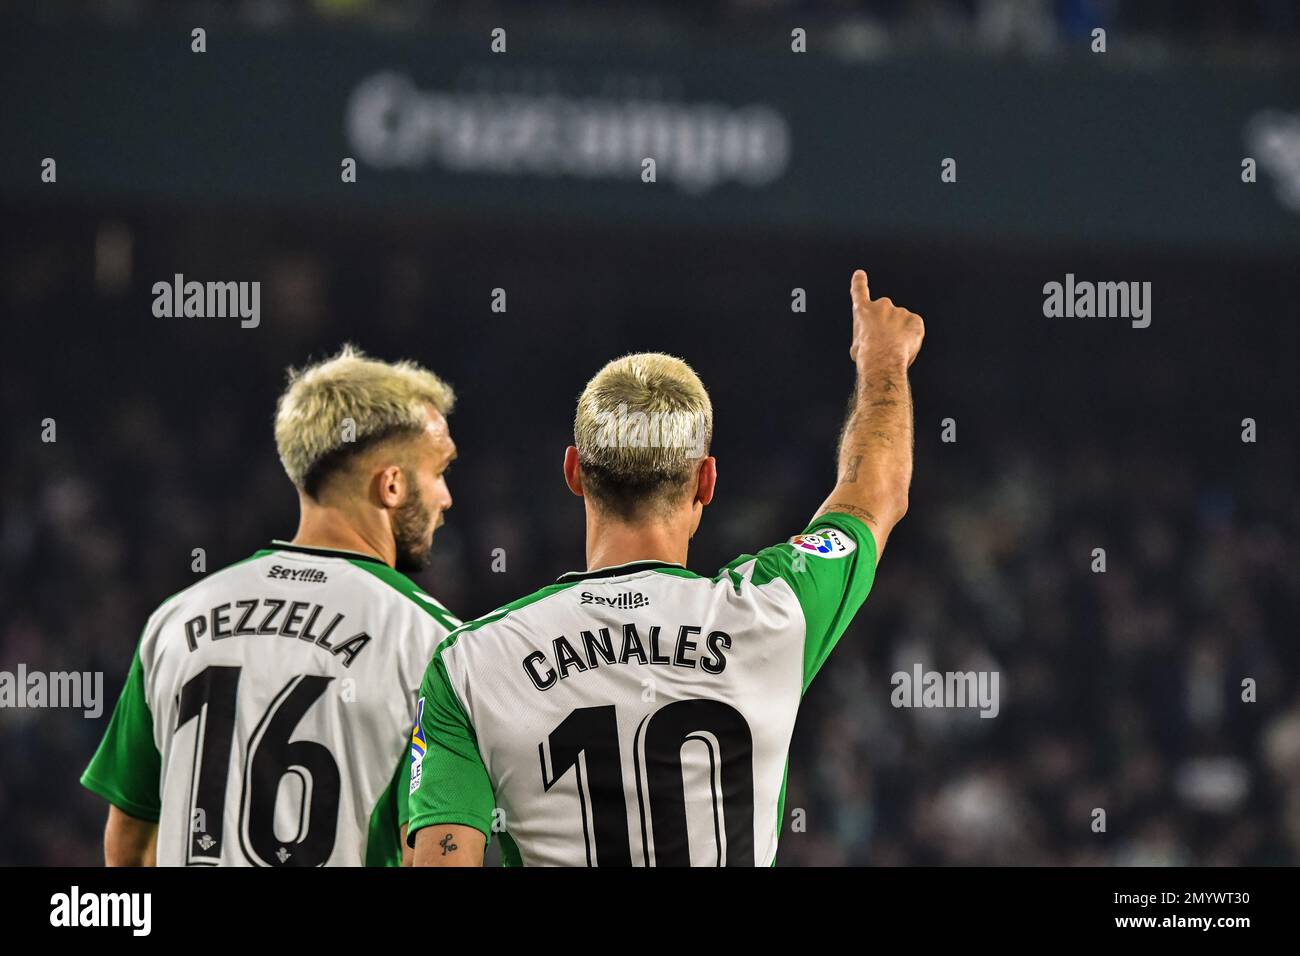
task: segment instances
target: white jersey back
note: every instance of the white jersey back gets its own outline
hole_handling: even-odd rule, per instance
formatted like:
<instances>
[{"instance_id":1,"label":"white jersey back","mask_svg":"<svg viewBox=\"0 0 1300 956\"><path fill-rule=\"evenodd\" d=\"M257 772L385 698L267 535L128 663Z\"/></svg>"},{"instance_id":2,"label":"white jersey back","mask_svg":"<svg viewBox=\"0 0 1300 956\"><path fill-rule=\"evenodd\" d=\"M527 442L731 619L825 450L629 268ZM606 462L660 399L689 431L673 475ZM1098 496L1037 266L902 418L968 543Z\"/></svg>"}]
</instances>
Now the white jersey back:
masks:
<instances>
[{"instance_id":1,"label":"white jersey back","mask_svg":"<svg viewBox=\"0 0 1300 956\"><path fill-rule=\"evenodd\" d=\"M801 695L866 595L875 572L875 542L866 526L849 515L827 514L790 541L733 562L711 579L672 565L648 561L562 577L558 583L459 629L440 647L422 686L412 782L411 831L441 823L462 823L500 836L506 862L537 865L769 865L775 860L789 747Z\"/></svg>"},{"instance_id":2,"label":"white jersey back","mask_svg":"<svg viewBox=\"0 0 1300 956\"><path fill-rule=\"evenodd\" d=\"M393 865L400 862L400 824L406 820L407 748L419 682L435 648L459 622L411 581L374 558L348 552L306 548L275 542L271 548L214 574L163 603L146 625L128 681L100 748L82 782L131 815L159 821L158 865L255 865L262 866Z\"/></svg>"}]
</instances>

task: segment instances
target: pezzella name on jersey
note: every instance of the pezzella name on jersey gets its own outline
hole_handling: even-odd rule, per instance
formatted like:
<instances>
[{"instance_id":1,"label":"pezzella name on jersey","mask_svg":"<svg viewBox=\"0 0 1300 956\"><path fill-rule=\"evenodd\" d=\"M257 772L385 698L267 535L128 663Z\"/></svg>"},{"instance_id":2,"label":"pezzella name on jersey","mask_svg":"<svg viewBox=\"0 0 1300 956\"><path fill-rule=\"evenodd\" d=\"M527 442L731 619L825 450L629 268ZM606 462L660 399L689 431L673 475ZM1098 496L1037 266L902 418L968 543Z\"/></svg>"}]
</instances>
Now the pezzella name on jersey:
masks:
<instances>
[{"instance_id":1,"label":"pezzella name on jersey","mask_svg":"<svg viewBox=\"0 0 1300 956\"><path fill-rule=\"evenodd\" d=\"M712 675L721 674L727 665L724 650L732 647L732 637L724 631L713 630L703 639L704 651L700 650L700 641L691 639L704 633L700 626L679 626L669 655L661 645L661 626L650 626L643 641L635 623L623 624L616 652L614 629L603 627L592 631L582 630L576 643L563 635L552 640L552 657L539 650L529 654L522 661L523 668L536 688L544 692L576 672L580 673L605 665L628 664L635 660L638 664L698 668Z\"/></svg>"},{"instance_id":2,"label":"pezzella name on jersey","mask_svg":"<svg viewBox=\"0 0 1300 956\"><path fill-rule=\"evenodd\" d=\"M361 632L336 643L331 643L331 637L344 619L343 613L336 613L320 632L314 630L324 609L322 605L301 601L261 598L223 603L186 621L184 627L189 650L196 651L201 638L208 637L211 642L234 637L280 637L308 642L343 659L343 666L348 667L371 640L371 635Z\"/></svg>"}]
</instances>

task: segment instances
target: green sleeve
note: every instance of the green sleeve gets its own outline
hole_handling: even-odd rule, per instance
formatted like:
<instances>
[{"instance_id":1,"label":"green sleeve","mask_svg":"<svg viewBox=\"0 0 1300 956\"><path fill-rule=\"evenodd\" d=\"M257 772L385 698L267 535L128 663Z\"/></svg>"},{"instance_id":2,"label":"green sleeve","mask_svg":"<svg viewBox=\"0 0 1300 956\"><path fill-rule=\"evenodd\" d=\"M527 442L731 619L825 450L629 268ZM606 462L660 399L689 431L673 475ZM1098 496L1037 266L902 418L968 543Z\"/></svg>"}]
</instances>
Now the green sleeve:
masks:
<instances>
[{"instance_id":1,"label":"green sleeve","mask_svg":"<svg viewBox=\"0 0 1300 956\"><path fill-rule=\"evenodd\" d=\"M472 726L452 688L442 658L442 651L456 640L456 635L451 635L434 656L426 673L417 707L417 718L411 741L408 843L414 847L415 833L426 826L451 823L475 827L490 839L495 806L495 800L490 779L480 755Z\"/></svg>"},{"instance_id":2,"label":"green sleeve","mask_svg":"<svg viewBox=\"0 0 1300 956\"><path fill-rule=\"evenodd\" d=\"M739 566L753 559L756 563L750 580L753 585L761 587L779 578L789 585L798 601L806 626L803 666L803 687L805 691L868 595L874 579L877 555L874 536L861 520L846 514L831 511L818 517L800 534L790 540L762 550L757 556L744 555L727 565L722 572L735 578Z\"/></svg>"},{"instance_id":3,"label":"green sleeve","mask_svg":"<svg viewBox=\"0 0 1300 956\"><path fill-rule=\"evenodd\" d=\"M372 812L369 823L365 865L369 867L400 867L402 856L400 827L406 820L405 814L406 802L405 790L409 776L407 753L403 752L388 786L380 798Z\"/></svg>"},{"instance_id":4,"label":"green sleeve","mask_svg":"<svg viewBox=\"0 0 1300 956\"><path fill-rule=\"evenodd\" d=\"M401 866L401 827L409 822L409 795L413 754L409 748L403 750L389 785L381 796L372 813L369 823L366 866ZM412 729L411 740L415 739L419 725Z\"/></svg>"},{"instance_id":5,"label":"green sleeve","mask_svg":"<svg viewBox=\"0 0 1300 956\"><path fill-rule=\"evenodd\" d=\"M133 817L156 822L160 815L161 757L155 743L152 716L145 697L142 667L137 647L127 679L101 743L81 779L82 785Z\"/></svg>"}]
</instances>

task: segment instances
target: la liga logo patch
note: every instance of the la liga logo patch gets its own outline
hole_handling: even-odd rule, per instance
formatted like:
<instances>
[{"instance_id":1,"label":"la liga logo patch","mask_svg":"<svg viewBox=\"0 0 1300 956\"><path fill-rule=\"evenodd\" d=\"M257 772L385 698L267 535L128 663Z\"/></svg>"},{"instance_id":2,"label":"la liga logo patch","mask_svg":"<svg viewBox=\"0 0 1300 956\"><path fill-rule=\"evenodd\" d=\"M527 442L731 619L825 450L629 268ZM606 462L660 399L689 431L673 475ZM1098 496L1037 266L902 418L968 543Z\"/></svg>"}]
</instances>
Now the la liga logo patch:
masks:
<instances>
[{"instance_id":1,"label":"la liga logo patch","mask_svg":"<svg viewBox=\"0 0 1300 956\"><path fill-rule=\"evenodd\" d=\"M421 697L418 702L416 717L411 737L410 750L410 778L409 793L414 794L419 788L421 779L422 763L427 750L427 746L422 724L422 720L425 698Z\"/></svg>"},{"instance_id":2,"label":"la liga logo patch","mask_svg":"<svg viewBox=\"0 0 1300 956\"><path fill-rule=\"evenodd\" d=\"M856 543L835 528L827 527L798 535L790 539L790 543L801 553L824 558L841 558L856 550Z\"/></svg>"}]
</instances>

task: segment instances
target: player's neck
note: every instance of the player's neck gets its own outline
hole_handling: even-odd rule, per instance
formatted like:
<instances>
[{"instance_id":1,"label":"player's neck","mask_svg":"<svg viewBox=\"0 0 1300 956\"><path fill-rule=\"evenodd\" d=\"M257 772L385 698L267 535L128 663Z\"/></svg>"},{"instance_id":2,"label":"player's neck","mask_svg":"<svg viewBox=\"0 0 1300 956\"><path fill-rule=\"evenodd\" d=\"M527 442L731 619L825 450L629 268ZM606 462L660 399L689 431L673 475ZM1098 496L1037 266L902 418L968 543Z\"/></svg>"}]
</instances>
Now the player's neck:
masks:
<instances>
[{"instance_id":1,"label":"player's neck","mask_svg":"<svg viewBox=\"0 0 1300 956\"><path fill-rule=\"evenodd\" d=\"M377 529L368 529L340 509L301 499L300 519L297 531L290 543L301 546L356 552L374 557L393 567L396 559L396 548L391 536Z\"/></svg>"},{"instance_id":2,"label":"player's neck","mask_svg":"<svg viewBox=\"0 0 1300 956\"><path fill-rule=\"evenodd\" d=\"M686 563L690 537L687 525L678 522L631 524L604 518L588 512L586 548L587 570L596 570L638 561L654 560L683 565Z\"/></svg>"}]
</instances>

